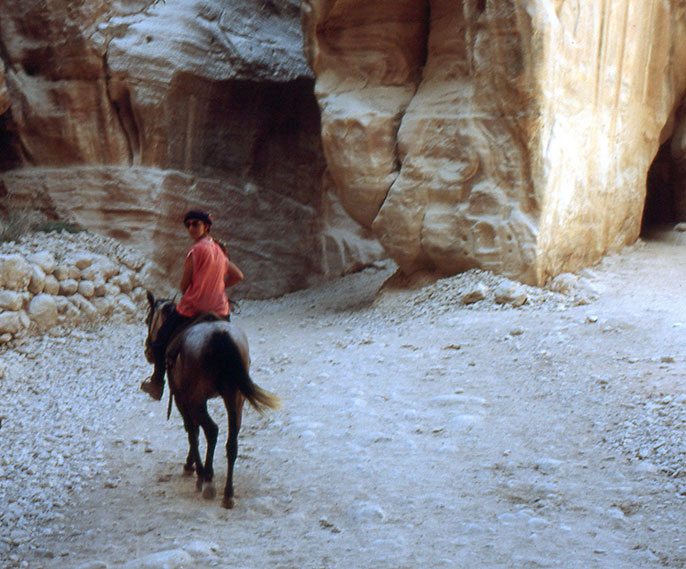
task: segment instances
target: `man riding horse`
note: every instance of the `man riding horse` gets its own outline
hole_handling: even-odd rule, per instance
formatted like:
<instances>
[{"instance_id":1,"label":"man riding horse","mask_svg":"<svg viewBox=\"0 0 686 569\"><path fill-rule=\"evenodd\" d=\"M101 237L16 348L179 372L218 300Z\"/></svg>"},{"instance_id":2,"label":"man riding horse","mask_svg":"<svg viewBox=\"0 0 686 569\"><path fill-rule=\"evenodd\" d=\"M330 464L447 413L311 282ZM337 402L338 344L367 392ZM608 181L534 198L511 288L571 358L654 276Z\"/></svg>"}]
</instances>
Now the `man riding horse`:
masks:
<instances>
[{"instance_id":1,"label":"man riding horse","mask_svg":"<svg viewBox=\"0 0 686 569\"><path fill-rule=\"evenodd\" d=\"M230 320L230 306L225 289L242 281L244 276L240 269L230 261L225 246L209 235L213 219L208 213L198 210L190 210L184 217L184 224L190 236L195 242L187 252L180 287L183 295L175 310L166 319L159 330L155 339L149 347L152 352L154 363L154 370L152 376L141 384L141 389L150 395L154 400L160 400L163 394L166 365L166 351L172 339L201 313L212 312L225 319Z\"/></svg>"}]
</instances>

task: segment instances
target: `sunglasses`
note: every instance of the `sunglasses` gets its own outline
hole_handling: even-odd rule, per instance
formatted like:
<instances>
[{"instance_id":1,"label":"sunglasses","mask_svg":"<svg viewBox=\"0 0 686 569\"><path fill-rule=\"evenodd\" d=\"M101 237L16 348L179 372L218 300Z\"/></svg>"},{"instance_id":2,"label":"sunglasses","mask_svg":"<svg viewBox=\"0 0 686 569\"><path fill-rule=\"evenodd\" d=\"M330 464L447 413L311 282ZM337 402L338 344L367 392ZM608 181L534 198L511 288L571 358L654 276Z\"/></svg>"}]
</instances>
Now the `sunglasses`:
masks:
<instances>
[{"instance_id":1,"label":"sunglasses","mask_svg":"<svg viewBox=\"0 0 686 569\"><path fill-rule=\"evenodd\" d=\"M202 222L199 220L190 220L185 222L184 223L185 227L187 228L194 227L198 227L200 226Z\"/></svg>"}]
</instances>

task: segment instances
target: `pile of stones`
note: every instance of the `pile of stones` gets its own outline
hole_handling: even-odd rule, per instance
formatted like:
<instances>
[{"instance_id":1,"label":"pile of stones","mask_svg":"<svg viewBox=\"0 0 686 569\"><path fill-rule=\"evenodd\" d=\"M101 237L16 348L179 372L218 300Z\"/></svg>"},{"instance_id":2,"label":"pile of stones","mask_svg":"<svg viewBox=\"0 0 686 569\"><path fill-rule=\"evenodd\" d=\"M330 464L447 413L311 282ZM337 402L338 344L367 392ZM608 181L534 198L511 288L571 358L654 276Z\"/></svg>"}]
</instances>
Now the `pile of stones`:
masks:
<instances>
[{"instance_id":1,"label":"pile of stones","mask_svg":"<svg viewBox=\"0 0 686 569\"><path fill-rule=\"evenodd\" d=\"M145 259L113 240L97 235L82 232L74 234L67 233L31 234L17 242L8 242L0 245L0 345L31 334L50 332L56 334L65 333L76 326L107 319L140 320L146 297L144 284L149 276L149 265Z\"/></svg>"}]
</instances>

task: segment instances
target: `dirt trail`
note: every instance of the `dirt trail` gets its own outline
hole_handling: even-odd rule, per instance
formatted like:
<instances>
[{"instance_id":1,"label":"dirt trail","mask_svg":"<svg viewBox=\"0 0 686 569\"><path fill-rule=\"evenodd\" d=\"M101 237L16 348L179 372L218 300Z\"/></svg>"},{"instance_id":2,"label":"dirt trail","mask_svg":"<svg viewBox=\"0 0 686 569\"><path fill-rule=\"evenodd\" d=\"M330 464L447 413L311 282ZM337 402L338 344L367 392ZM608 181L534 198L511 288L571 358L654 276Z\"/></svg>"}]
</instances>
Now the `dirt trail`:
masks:
<instances>
[{"instance_id":1,"label":"dirt trail","mask_svg":"<svg viewBox=\"0 0 686 569\"><path fill-rule=\"evenodd\" d=\"M582 276L600 293L597 301L576 307L553 298L539 307L505 308L485 301L469 308L437 294L419 305L416 292L375 294L389 271L371 269L329 285L274 301L245 303L236 319L251 339L254 381L284 398L284 409L263 418L251 411L245 416L236 469L236 508L228 511L196 494L194 482L181 475L187 442L177 412L166 422L166 404L149 401L136 388L149 369L142 356L143 329L125 325L84 332L92 370L80 369L90 384L75 389L78 340L58 348L32 339L26 350L42 350L29 361L15 363L48 399L58 397L77 418L68 429L87 429L90 443L64 453L63 477L73 476L69 456L96 451L98 459L63 503L42 505L55 513L28 535L11 535L5 540L7 565L37 568L191 567L373 568L460 567L650 568L686 567L686 449L683 436L686 425L686 320L684 247L679 234L669 234L611 257ZM74 368L72 377L51 377L50 386L39 380L49 366ZM226 433L225 413L218 404L211 406L223 443ZM226 466L221 448L215 464L219 486L223 485Z\"/></svg>"}]
</instances>

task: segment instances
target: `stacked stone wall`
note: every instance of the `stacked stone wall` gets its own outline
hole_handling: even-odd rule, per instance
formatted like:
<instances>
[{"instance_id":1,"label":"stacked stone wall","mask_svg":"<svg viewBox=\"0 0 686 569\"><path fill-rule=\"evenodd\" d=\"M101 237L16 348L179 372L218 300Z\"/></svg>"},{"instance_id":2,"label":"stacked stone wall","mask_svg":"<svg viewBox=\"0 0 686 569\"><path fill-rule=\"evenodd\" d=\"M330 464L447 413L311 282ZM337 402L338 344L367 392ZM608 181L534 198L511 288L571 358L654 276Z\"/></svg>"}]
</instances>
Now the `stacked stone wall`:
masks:
<instances>
[{"instance_id":1,"label":"stacked stone wall","mask_svg":"<svg viewBox=\"0 0 686 569\"><path fill-rule=\"evenodd\" d=\"M149 273L149 264L146 259L110 239L83 232L74 234L64 233L36 234L15 242L0 244L0 345L30 334L43 333L65 334L78 325L113 319L142 321L146 302L145 282Z\"/></svg>"}]
</instances>

